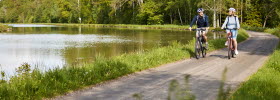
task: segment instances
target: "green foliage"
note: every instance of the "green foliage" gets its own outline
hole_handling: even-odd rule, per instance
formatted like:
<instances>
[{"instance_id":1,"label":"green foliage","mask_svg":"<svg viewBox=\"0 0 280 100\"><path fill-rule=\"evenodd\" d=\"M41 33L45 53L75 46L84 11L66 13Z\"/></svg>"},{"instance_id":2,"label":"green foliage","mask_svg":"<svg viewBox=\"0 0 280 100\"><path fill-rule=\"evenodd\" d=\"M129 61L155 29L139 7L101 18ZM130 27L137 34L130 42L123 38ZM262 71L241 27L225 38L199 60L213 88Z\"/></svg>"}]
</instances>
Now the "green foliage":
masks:
<instances>
[{"instance_id":1,"label":"green foliage","mask_svg":"<svg viewBox=\"0 0 280 100\"><path fill-rule=\"evenodd\" d=\"M274 28L272 29L266 29L265 32L270 33L276 36L280 37L280 28Z\"/></svg>"},{"instance_id":2,"label":"green foliage","mask_svg":"<svg viewBox=\"0 0 280 100\"><path fill-rule=\"evenodd\" d=\"M17 2L13 2L13 0L2 0L0 3L0 22L5 23L79 23L79 17L81 17L81 23L100 24L143 24L147 25L156 24L179 24L188 25L191 21L194 15L197 15L196 9L201 7L205 9L205 13L209 16L210 23L213 23L213 15L215 11L222 16L221 19L217 16L218 20L223 20L227 17L229 7L233 7L237 9L237 13L242 21L248 25L253 26L260 27L264 25L270 27L274 27L279 25L280 17L280 8L278 5L280 4L279 0L238 0L234 1L230 0L179 0L132 0L79 0L80 2L76 0L17 0Z\"/></svg>"},{"instance_id":3,"label":"green foliage","mask_svg":"<svg viewBox=\"0 0 280 100\"><path fill-rule=\"evenodd\" d=\"M7 30L9 28L7 27L9 26L0 24L0 32L3 32Z\"/></svg>"},{"instance_id":4,"label":"green foliage","mask_svg":"<svg viewBox=\"0 0 280 100\"><path fill-rule=\"evenodd\" d=\"M241 29L237 32L240 32L238 34L237 41L240 42L245 40L250 37L249 36L246 32L247 31L243 29Z\"/></svg>"},{"instance_id":5,"label":"green foliage","mask_svg":"<svg viewBox=\"0 0 280 100\"><path fill-rule=\"evenodd\" d=\"M139 10L139 15L137 16L139 20L139 23L144 22L148 22L146 23L141 23L144 24L149 24L147 25L156 24L161 24L163 23L163 19L162 19L163 17L160 13L159 15L160 11L160 7L162 6L162 3L157 3L151 0L148 0L147 2L142 5L140 11Z\"/></svg>"},{"instance_id":6,"label":"green foliage","mask_svg":"<svg viewBox=\"0 0 280 100\"><path fill-rule=\"evenodd\" d=\"M247 30L256 31L260 32L264 32L267 28L259 27L250 26L245 24L241 26L243 28Z\"/></svg>"},{"instance_id":7,"label":"green foliage","mask_svg":"<svg viewBox=\"0 0 280 100\"><path fill-rule=\"evenodd\" d=\"M259 13L256 9L257 8L253 8L251 9L247 12L251 12L249 13L251 14L245 17L247 20L246 19L245 24L249 25L250 26L257 27L261 27L262 25L261 21L262 22L260 11Z\"/></svg>"}]
</instances>

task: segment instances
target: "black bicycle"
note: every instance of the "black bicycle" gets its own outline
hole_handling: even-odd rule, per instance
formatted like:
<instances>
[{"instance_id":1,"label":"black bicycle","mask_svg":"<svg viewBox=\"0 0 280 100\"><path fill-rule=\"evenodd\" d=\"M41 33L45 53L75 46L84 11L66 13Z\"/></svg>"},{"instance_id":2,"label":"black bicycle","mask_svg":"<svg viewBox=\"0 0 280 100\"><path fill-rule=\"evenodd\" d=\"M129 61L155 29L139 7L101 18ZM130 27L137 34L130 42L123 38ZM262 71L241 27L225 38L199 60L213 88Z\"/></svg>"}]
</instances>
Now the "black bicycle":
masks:
<instances>
[{"instance_id":1,"label":"black bicycle","mask_svg":"<svg viewBox=\"0 0 280 100\"><path fill-rule=\"evenodd\" d=\"M203 31L207 31L206 30L205 28L196 28L198 29L193 29L193 31L197 31L199 36L197 38L196 36L195 49L195 53L196 59L198 59L202 56L204 58L205 58L207 53L206 52L206 43L205 39L203 35Z\"/></svg>"},{"instance_id":2,"label":"black bicycle","mask_svg":"<svg viewBox=\"0 0 280 100\"><path fill-rule=\"evenodd\" d=\"M228 30L231 32L227 33L228 45L228 59L235 58L235 48L233 39L232 30L237 30L237 28L230 29L228 28L224 28L224 30Z\"/></svg>"}]
</instances>

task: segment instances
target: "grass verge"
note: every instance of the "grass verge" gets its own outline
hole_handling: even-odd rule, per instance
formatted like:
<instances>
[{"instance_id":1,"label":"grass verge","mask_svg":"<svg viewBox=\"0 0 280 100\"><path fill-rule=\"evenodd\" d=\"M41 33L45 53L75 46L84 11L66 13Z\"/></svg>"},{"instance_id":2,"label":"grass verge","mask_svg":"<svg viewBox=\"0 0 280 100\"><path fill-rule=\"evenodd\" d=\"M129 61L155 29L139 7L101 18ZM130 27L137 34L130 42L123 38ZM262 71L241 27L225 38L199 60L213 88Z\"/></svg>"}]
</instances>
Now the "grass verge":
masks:
<instances>
[{"instance_id":1,"label":"grass verge","mask_svg":"<svg viewBox=\"0 0 280 100\"><path fill-rule=\"evenodd\" d=\"M260 27L256 27L247 25L242 25L242 29L243 27L244 29L253 31L264 32L267 28Z\"/></svg>"},{"instance_id":2,"label":"grass verge","mask_svg":"<svg viewBox=\"0 0 280 100\"><path fill-rule=\"evenodd\" d=\"M0 32L4 32L8 30L9 27L6 25L0 24Z\"/></svg>"},{"instance_id":3,"label":"grass verge","mask_svg":"<svg viewBox=\"0 0 280 100\"><path fill-rule=\"evenodd\" d=\"M72 23L74 24L64 23L35 23L38 24L52 25L67 26L77 26L88 27L105 28L121 28L138 29L157 29L174 30L188 30L189 26L190 25L175 25L171 24L161 25L143 25L127 24L76 24ZM32 22L31 24L33 24Z\"/></svg>"},{"instance_id":4,"label":"grass verge","mask_svg":"<svg viewBox=\"0 0 280 100\"><path fill-rule=\"evenodd\" d=\"M30 65L25 63L17 69L17 75L9 78L8 82L5 76L5 72L1 72L0 83L0 99L13 99L37 99L48 98L63 94L72 91L109 80L113 79L129 74L150 68L156 67L160 65L192 57L194 53L194 41L190 41L190 43L184 45L176 42L172 42L170 46L155 48L150 50L127 54L110 58L97 57L95 61L91 63L85 64L81 66L69 66L59 69L60 68L50 70L45 72L42 72L37 69L30 71ZM209 52L217 49L224 48L225 39L219 39L215 40L209 40ZM240 30L238 40L245 40L248 36L244 30Z\"/></svg>"},{"instance_id":5,"label":"grass verge","mask_svg":"<svg viewBox=\"0 0 280 100\"><path fill-rule=\"evenodd\" d=\"M116 28L133 29L153 29L170 30L189 30L189 25L176 25L172 24L158 25L144 25L128 24L78 24L72 23L74 24L64 23L25 23L28 24L39 24L50 25L67 26L72 26L76 27L77 26L88 27L105 28ZM220 31L224 31L219 28L216 28L210 27L210 30ZM12 24L24 24L22 23L9 23ZM196 26L195 24L193 28L196 28Z\"/></svg>"}]
</instances>

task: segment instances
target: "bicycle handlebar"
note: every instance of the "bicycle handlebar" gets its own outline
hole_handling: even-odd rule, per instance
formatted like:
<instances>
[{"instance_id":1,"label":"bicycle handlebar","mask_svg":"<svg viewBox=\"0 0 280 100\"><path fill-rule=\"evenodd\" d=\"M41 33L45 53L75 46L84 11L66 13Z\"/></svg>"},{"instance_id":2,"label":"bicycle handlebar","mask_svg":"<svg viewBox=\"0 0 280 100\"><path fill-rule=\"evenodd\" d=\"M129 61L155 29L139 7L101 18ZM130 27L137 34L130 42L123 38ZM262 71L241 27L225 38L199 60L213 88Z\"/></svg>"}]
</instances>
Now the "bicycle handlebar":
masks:
<instances>
[{"instance_id":1,"label":"bicycle handlebar","mask_svg":"<svg viewBox=\"0 0 280 100\"><path fill-rule=\"evenodd\" d=\"M222 28L225 30L237 30L239 28Z\"/></svg>"},{"instance_id":2,"label":"bicycle handlebar","mask_svg":"<svg viewBox=\"0 0 280 100\"><path fill-rule=\"evenodd\" d=\"M192 29L192 31L206 31L206 29L204 28L199 28L195 29Z\"/></svg>"}]
</instances>

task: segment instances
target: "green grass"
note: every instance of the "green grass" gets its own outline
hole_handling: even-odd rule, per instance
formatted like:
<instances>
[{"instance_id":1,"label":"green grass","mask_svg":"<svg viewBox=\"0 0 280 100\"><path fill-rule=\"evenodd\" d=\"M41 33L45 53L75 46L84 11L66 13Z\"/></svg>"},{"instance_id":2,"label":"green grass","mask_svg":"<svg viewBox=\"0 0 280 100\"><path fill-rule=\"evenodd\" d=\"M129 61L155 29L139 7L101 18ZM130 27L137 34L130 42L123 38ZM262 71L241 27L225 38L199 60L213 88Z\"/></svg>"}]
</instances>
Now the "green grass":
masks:
<instances>
[{"instance_id":1,"label":"green grass","mask_svg":"<svg viewBox=\"0 0 280 100\"><path fill-rule=\"evenodd\" d=\"M156 25L144 25L128 24L78 24L72 23L74 24L64 23L25 23L28 24L38 24L51 25L68 26L77 26L88 27L105 28L123 28L127 29L125 28L132 29L152 29L169 30L187 30L189 29L189 25L176 25L172 24ZM224 31L219 28L216 28L210 27L210 30L220 31ZM194 25L193 28L196 28L196 25ZM21 23L16 23L19 24L23 24ZM14 22L13 24L15 24Z\"/></svg>"},{"instance_id":2,"label":"green grass","mask_svg":"<svg viewBox=\"0 0 280 100\"><path fill-rule=\"evenodd\" d=\"M242 29L243 27L244 29L254 31L263 32L268 28L258 27L250 26L246 25L242 25Z\"/></svg>"},{"instance_id":3,"label":"green grass","mask_svg":"<svg viewBox=\"0 0 280 100\"><path fill-rule=\"evenodd\" d=\"M266 29L265 32L272 34L276 36L280 37L280 28L274 28L272 29Z\"/></svg>"},{"instance_id":4,"label":"green grass","mask_svg":"<svg viewBox=\"0 0 280 100\"><path fill-rule=\"evenodd\" d=\"M250 36L247 34L245 29L240 29L238 32L238 36L237 41L240 42L244 41L245 40Z\"/></svg>"},{"instance_id":5,"label":"green grass","mask_svg":"<svg viewBox=\"0 0 280 100\"><path fill-rule=\"evenodd\" d=\"M76 24L72 23L74 24L64 23L35 23L38 24L54 25L69 26L75 26L90 27L97 27L97 28L99 27L104 28L108 27L109 28L123 28L138 29L163 29L174 30L172 29L177 30L187 30L189 27L189 25L175 25L171 24L159 25L143 25L127 24ZM32 22L31 24L33 24Z\"/></svg>"},{"instance_id":6,"label":"green grass","mask_svg":"<svg viewBox=\"0 0 280 100\"><path fill-rule=\"evenodd\" d=\"M0 24L0 32L4 32L8 30L9 27L6 25Z\"/></svg>"},{"instance_id":7,"label":"green grass","mask_svg":"<svg viewBox=\"0 0 280 100\"><path fill-rule=\"evenodd\" d=\"M258 72L251 76L249 80L243 83L237 91L232 95L230 99L233 100L278 100L280 97L280 45L278 45L278 47L263 66L262 68L258 70ZM280 35L280 29L275 29L277 28L273 29L268 29L264 32L266 32L270 33L279 37Z\"/></svg>"},{"instance_id":8,"label":"green grass","mask_svg":"<svg viewBox=\"0 0 280 100\"><path fill-rule=\"evenodd\" d=\"M91 63L85 64L81 66L69 66L59 69L59 68L51 70L44 72L42 72L37 69L31 71L29 64L24 64L17 69L18 75L11 77L8 82L3 72L0 78L0 99L8 100L21 99L37 99L48 98L52 97L89 86L109 80L115 79L119 77L143 70L156 67L165 64L184 59L189 58L194 55L194 40L187 44L181 44L176 42L172 42L170 46L162 47L155 48L150 50L132 53L114 57L110 58L105 58L101 56L97 57L95 61ZM215 40L209 40L209 52L217 49L224 48L225 39L219 39ZM246 39L246 37L242 38L246 34L244 30L239 33L239 37L242 41Z\"/></svg>"}]
</instances>

